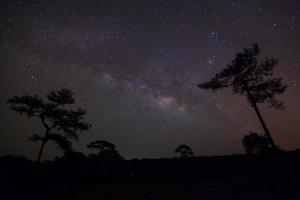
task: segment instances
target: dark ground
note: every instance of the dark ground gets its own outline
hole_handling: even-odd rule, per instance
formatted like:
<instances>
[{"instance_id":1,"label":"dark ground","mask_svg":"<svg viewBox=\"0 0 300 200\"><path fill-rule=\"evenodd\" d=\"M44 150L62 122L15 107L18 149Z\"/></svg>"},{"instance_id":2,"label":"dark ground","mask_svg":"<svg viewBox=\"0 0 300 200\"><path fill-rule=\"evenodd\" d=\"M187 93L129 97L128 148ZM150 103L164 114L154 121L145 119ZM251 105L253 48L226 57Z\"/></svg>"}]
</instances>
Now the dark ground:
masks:
<instances>
[{"instance_id":1,"label":"dark ground","mask_svg":"<svg viewBox=\"0 0 300 200\"><path fill-rule=\"evenodd\" d=\"M66 200L73 199L77 200L92 199L125 200L145 199L150 200L167 199L242 199L246 200L255 199L300 199L300 155L298 151L294 151L273 155L260 155L250 156L240 155L213 157L199 157L187 159L154 159L107 161L91 162L86 159L57 159L38 166L33 162L21 157L6 156L0 159L1 186L3 199L62 199Z\"/></svg>"}]
</instances>

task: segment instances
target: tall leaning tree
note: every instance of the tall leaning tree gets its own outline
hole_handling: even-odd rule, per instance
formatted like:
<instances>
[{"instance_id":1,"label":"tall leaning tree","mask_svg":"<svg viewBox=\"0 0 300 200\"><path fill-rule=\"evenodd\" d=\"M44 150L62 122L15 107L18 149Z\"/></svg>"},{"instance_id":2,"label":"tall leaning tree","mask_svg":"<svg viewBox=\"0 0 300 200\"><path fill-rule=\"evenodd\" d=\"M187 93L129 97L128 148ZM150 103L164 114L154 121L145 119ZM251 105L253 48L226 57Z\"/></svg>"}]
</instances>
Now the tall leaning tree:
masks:
<instances>
[{"instance_id":1,"label":"tall leaning tree","mask_svg":"<svg viewBox=\"0 0 300 200\"><path fill-rule=\"evenodd\" d=\"M36 95L30 95L26 94L22 96L15 96L7 100L7 102L12 110L22 115L23 114L29 118L33 117L38 118L45 129L45 133L40 135L34 134L28 138L34 142L38 142L41 144L37 158L37 163L39 163L41 159L45 145L49 141L55 142L59 148L65 152L69 152L72 151L72 144L70 139L78 139L79 133L87 130L92 126L84 121L84 116L86 115L86 111L80 108L74 110L66 106L76 103L73 97L74 94L71 90L62 88L64 89L51 91L47 96L47 100L44 100Z\"/></svg>"},{"instance_id":2,"label":"tall leaning tree","mask_svg":"<svg viewBox=\"0 0 300 200\"><path fill-rule=\"evenodd\" d=\"M238 53L233 61L224 68L221 72L216 74L211 80L200 84L197 86L203 89L210 89L215 90L223 88L232 87L233 94L237 94L246 96L250 104L254 109L259 120L264 130L265 134L269 141L270 146L275 149L278 149L263 118L258 108L257 103L266 103L273 107L277 109L283 109L283 102L277 100L275 96L284 92L287 86L283 84L281 78L273 78L273 68L277 65L278 61L272 58L260 61L256 60L260 52L259 48L257 44L254 44L250 47L244 48L242 53Z\"/></svg>"}]
</instances>

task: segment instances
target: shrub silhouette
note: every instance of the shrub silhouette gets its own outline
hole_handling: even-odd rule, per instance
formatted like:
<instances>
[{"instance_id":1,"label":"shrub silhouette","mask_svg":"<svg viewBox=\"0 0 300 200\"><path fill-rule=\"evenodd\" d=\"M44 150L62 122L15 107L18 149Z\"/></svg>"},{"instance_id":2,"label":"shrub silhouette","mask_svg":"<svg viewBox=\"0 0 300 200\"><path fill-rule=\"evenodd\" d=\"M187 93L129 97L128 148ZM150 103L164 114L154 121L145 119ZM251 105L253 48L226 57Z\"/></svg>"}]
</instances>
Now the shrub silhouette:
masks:
<instances>
[{"instance_id":1,"label":"shrub silhouette","mask_svg":"<svg viewBox=\"0 0 300 200\"><path fill-rule=\"evenodd\" d=\"M262 136L254 132L250 132L250 134L244 136L242 140L242 143L247 154L254 154L268 152L271 148L271 147L266 136Z\"/></svg>"},{"instance_id":2,"label":"shrub silhouette","mask_svg":"<svg viewBox=\"0 0 300 200\"><path fill-rule=\"evenodd\" d=\"M225 68L221 72L216 74L210 81L199 84L198 87L205 89L210 89L214 90L228 87L232 87L233 94L243 95L247 96L248 101L254 109L258 117L265 132L265 134L272 148L276 149L277 147L261 115L257 106L257 103L268 103L270 106L278 109L283 108L283 103L277 100L275 96L284 92L287 86L281 83L281 78L272 78L273 73L273 69L278 62L278 61L272 58L260 62L256 59L260 52L257 44L253 44L250 48L244 48L243 52L237 54L235 59Z\"/></svg>"},{"instance_id":3,"label":"shrub silhouette","mask_svg":"<svg viewBox=\"0 0 300 200\"><path fill-rule=\"evenodd\" d=\"M183 144L185 145L181 145L179 146L175 149L175 153L180 153L180 157L183 158L191 157L193 156L193 152L191 148L187 145Z\"/></svg>"},{"instance_id":4,"label":"shrub silhouette","mask_svg":"<svg viewBox=\"0 0 300 200\"><path fill-rule=\"evenodd\" d=\"M62 88L64 89L51 91L47 96L47 102L36 95L31 96L31 95L26 94L22 96L15 96L9 99L7 102L12 110L20 114L25 114L28 118L35 117L40 119L42 124L45 129L44 135L34 134L28 138L34 142L40 142L41 146L36 161L40 162L45 145L48 141L52 141L56 143L59 148L65 152L72 151L72 142L68 139L78 139L78 132L86 131L92 126L84 121L84 116L86 115L86 111L80 108L74 110L66 108L66 105L70 105L75 103L75 99L73 97L74 94L71 90Z\"/></svg>"},{"instance_id":5,"label":"shrub silhouette","mask_svg":"<svg viewBox=\"0 0 300 200\"><path fill-rule=\"evenodd\" d=\"M118 160L123 159L122 157L115 148L115 145L107 141L103 140L95 140L97 141L92 141L88 146L87 144L87 148L92 150L96 150L97 152L96 154L92 154L88 155L95 161L100 160Z\"/></svg>"}]
</instances>

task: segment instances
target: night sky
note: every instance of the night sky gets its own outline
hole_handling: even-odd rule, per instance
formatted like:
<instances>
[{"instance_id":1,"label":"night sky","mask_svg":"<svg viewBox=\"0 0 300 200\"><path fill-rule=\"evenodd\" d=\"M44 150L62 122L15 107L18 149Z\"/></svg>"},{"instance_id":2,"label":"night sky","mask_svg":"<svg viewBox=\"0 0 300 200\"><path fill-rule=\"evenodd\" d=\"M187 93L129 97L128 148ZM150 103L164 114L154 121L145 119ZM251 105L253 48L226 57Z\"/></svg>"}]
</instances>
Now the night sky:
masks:
<instances>
[{"instance_id":1,"label":"night sky","mask_svg":"<svg viewBox=\"0 0 300 200\"><path fill-rule=\"evenodd\" d=\"M93 126L91 130L82 134L78 142L74 142L74 148L85 153L90 153L85 147L92 140L103 139L114 143L117 149L125 158L160 157L173 157L176 146L183 144L190 145L196 155L220 155L244 152L240 141L243 136L251 131L263 133L254 111L244 96L232 95L230 89L216 91L202 90L197 87L198 83L208 80L228 64L243 47L258 43L261 50L261 58L272 57L279 59L274 75L283 78L283 83L288 85L287 91L278 98L285 102L285 110L269 109L266 105L259 106L277 145L286 150L300 148L300 95L299 91L300 79L300 24L300 0L261 1L213 0L204 1L138 0L111 0L93 1L77 0L61 1L57 0L41 1L10 1L2 0L0 4L0 107L1 111L0 126L0 156L8 154L21 154L35 159L39 145L28 141L27 136L45 132L38 119L28 119L10 110L6 100L14 95L33 94L44 95L54 89L68 88L75 91L76 105L87 109L87 119ZM52 144L47 144L44 158L50 159L61 153Z\"/></svg>"}]
</instances>

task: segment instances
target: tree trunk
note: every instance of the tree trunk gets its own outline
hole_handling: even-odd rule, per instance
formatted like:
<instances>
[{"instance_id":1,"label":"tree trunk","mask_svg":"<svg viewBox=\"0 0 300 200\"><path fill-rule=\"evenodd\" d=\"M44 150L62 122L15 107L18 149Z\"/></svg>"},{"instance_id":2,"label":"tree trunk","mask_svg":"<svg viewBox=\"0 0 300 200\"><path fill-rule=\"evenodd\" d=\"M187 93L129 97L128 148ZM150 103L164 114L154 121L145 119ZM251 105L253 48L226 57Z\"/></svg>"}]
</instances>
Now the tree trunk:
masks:
<instances>
[{"instance_id":1,"label":"tree trunk","mask_svg":"<svg viewBox=\"0 0 300 200\"><path fill-rule=\"evenodd\" d=\"M42 155L44 148L45 145L48 140L48 135L50 130L47 126L46 129L47 129L44 137L45 138L43 138L41 146L39 152L36 162L39 163L40 163Z\"/></svg>"},{"instance_id":2,"label":"tree trunk","mask_svg":"<svg viewBox=\"0 0 300 200\"><path fill-rule=\"evenodd\" d=\"M39 163L40 163L40 162L42 155L44 147L46 143L46 142L45 138L42 142L39 152L36 162Z\"/></svg>"},{"instance_id":3,"label":"tree trunk","mask_svg":"<svg viewBox=\"0 0 300 200\"><path fill-rule=\"evenodd\" d=\"M265 132L265 134L267 137L271 146L273 147L271 148L277 149L277 146L276 146L274 141L265 123L261 114L260 113L256 103L252 95L247 86L248 85L245 85L246 91L254 109L258 118L259 118L259 120Z\"/></svg>"}]
</instances>

